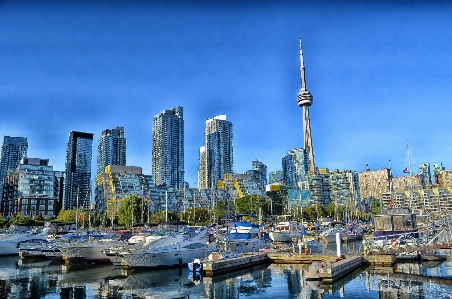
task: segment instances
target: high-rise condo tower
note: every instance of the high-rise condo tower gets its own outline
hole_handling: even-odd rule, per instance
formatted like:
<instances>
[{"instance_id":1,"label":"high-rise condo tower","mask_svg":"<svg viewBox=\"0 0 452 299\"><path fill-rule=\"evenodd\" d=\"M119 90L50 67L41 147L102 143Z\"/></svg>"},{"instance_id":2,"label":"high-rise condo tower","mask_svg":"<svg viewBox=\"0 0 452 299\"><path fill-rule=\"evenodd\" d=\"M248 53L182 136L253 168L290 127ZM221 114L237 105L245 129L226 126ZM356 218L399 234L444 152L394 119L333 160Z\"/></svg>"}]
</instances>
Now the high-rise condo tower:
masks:
<instances>
[{"instance_id":1,"label":"high-rise condo tower","mask_svg":"<svg viewBox=\"0 0 452 299\"><path fill-rule=\"evenodd\" d=\"M124 127L116 127L116 129L107 129L102 131L102 135L99 139L98 146L97 169L97 174L103 173L105 171L105 167L109 165L113 165L126 166L126 139L124 136Z\"/></svg>"},{"instance_id":2,"label":"high-rise condo tower","mask_svg":"<svg viewBox=\"0 0 452 299\"><path fill-rule=\"evenodd\" d=\"M198 188L203 189L216 188L218 181L224 179L224 174L233 172L233 126L231 122L226 120L226 115L220 115L207 120L206 119L205 132L205 145L200 148L198 176Z\"/></svg>"},{"instance_id":3,"label":"high-rise condo tower","mask_svg":"<svg viewBox=\"0 0 452 299\"><path fill-rule=\"evenodd\" d=\"M166 185L167 187L184 188L184 130L183 107L179 106L170 110L164 110L154 117L152 135L152 175L155 185Z\"/></svg>"},{"instance_id":4,"label":"high-rise condo tower","mask_svg":"<svg viewBox=\"0 0 452 299\"><path fill-rule=\"evenodd\" d=\"M19 164L22 158L27 158L28 144L26 137L16 137L4 136L4 140L2 144L1 150L0 163L1 167L0 168L0 184L3 177L7 175L9 169L15 169Z\"/></svg>"},{"instance_id":5,"label":"high-rise condo tower","mask_svg":"<svg viewBox=\"0 0 452 299\"><path fill-rule=\"evenodd\" d=\"M312 143L311 130L309 112L309 108L313 102L313 97L309 91L308 91L306 86L305 69L303 58L302 48L301 41L300 37L300 61L301 89L298 95L297 100L298 104L303 110L303 122L304 144L304 149L309 153L310 169L311 172L315 172L314 153Z\"/></svg>"},{"instance_id":6,"label":"high-rise condo tower","mask_svg":"<svg viewBox=\"0 0 452 299\"><path fill-rule=\"evenodd\" d=\"M66 152L66 175L64 187L63 204L64 209L68 210L76 208L79 209L85 209L89 208L91 197L91 174L92 152L93 134L83 132L71 131L69 137Z\"/></svg>"}]
</instances>

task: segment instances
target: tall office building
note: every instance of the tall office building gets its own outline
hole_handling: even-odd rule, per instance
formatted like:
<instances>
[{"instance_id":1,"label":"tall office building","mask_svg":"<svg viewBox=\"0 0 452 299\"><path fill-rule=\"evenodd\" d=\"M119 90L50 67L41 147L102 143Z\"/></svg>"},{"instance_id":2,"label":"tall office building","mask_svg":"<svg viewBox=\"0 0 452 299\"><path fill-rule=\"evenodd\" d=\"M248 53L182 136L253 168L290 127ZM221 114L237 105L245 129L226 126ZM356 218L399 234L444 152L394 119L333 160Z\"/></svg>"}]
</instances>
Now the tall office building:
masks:
<instances>
[{"instance_id":1,"label":"tall office building","mask_svg":"<svg viewBox=\"0 0 452 299\"><path fill-rule=\"evenodd\" d=\"M314 152L312 144L311 129L310 123L309 108L313 102L313 97L309 91L308 91L306 86L305 69L302 50L301 41L300 37L300 55L301 89L297 98L298 105L303 108L303 121L304 143L304 149L308 152L310 165L310 172L316 172L314 158Z\"/></svg>"},{"instance_id":2,"label":"tall office building","mask_svg":"<svg viewBox=\"0 0 452 299\"><path fill-rule=\"evenodd\" d=\"M282 158L283 183L286 186L295 186L297 185L296 172L294 158L294 156L289 154Z\"/></svg>"},{"instance_id":3,"label":"tall office building","mask_svg":"<svg viewBox=\"0 0 452 299\"><path fill-rule=\"evenodd\" d=\"M118 165L122 166L126 165L126 139L124 136L124 127L116 127L116 129L107 129L102 131L102 135L99 139L98 146L97 169L97 174L101 173L105 171L105 167L109 165Z\"/></svg>"},{"instance_id":4,"label":"tall office building","mask_svg":"<svg viewBox=\"0 0 452 299\"><path fill-rule=\"evenodd\" d=\"M164 110L154 118L153 122L152 143L152 176L156 186L165 185L169 187L184 188L184 131L183 108L179 106L170 110Z\"/></svg>"},{"instance_id":5,"label":"tall office building","mask_svg":"<svg viewBox=\"0 0 452 299\"><path fill-rule=\"evenodd\" d=\"M4 140L2 144L0 162L1 167L0 172L0 180L7 175L9 169L16 169L22 159L27 157L28 143L26 137L16 137L4 136Z\"/></svg>"},{"instance_id":6,"label":"tall office building","mask_svg":"<svg viewBox=\"0 0 452 299\"><path fill-rule=\"evenodd\" d=\"M216 188L218 181L223 179L224 174L229 173L233 173L233 127L231 122L226 120L226 115L220 115L213 118L206 120L205 131L205 154L200 154L203 158L199 165L199 173L206 173L203 177L199 176L198 184L200 189Z\"/></svg>"},{"instance_id":7,"label":"tall office building","mask_svg":"<svg viewBox=\"0 0 452 299\"><path fill-rule=\"evenodd\" d=\"M304 181L305 177L309 170L309 152L302 148L294 148L296 149L289 150L287 155L282 159L283 177L283 181L286 186L296 186L298 182Z\"/></svg>"},{"instance_id":8,"label":"tall office building","mask_svg":"<svg viewBox=\"0 0 452 299\"><path fill-rule=\"evenodd\" d=\"M207 163L206 150L206 146L202 146L199 150L198 165L198 188L201 189L208 189L207 182Z\"/></svg>"},{"instance_id":9,"label":"tall office building","mask_svg":"<svg viewBox=\"0 0 452 299\"><path fill-rule=\"evenodd\" d=\"M260 184L264 189L267 184L267 166L263 163L257 160L253 161L252 162L252 169L258 172Z\"/></svg>"},{"instance_id":10,"label":"tall office building","mask_svg":"<svg viewBox=\"0 0 452 299\"><path fill-rule=\"evenodd\" d=\"M66 175L64 187L63 208L67 210L77 208L88 208L90 204L91 192L91 174L92 152L93 134L83 132L71 131L70 133L66 151Z\"/></svg>"}]
</instances>

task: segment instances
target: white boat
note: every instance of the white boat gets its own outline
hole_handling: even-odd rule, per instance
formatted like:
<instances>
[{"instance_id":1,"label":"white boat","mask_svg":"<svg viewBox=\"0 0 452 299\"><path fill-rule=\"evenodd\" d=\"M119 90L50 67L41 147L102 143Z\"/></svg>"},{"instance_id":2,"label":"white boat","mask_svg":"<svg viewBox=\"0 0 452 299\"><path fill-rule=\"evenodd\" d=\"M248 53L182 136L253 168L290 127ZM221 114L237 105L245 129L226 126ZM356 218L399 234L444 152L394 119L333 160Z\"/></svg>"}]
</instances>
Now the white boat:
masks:
<instances>
[{"instance_id":1,"label":"white boat","mask_svg":"<svg viewBox=\"0 0 452 299\"><path fill-rule=\"evenodd\" d=\"M219 236L218 247L223 250L227 252L228 251L239 253L253 252L257 252L261 249L264 248L270 244L270 240L263 237L261 233L260 229L258 225L254 225L247 221L241 221L239 222L235 222L233 228L224 228L219 231Z\"/></svg>"},{"instance_id":2,"label":"white boat","mask_svg":"<svg viewBox=\"0 0 452 299\"><path fill-rule=\"evenodd\" d=\"M152 243L171 235L171 232L167 231L156 231L146 236L141 235L138 237L132 236L127 242L124 246L114 246L106 248L101 251L109 258L111 263L116 266L128 266L122 255L134 252L134 251L150 245Z\"/></svg>"},{"instance_id":3,"label":"white boat","mask_svg":"<svg viewBox=\"0 0 452 299\"><path fill-rule=\"evenodd\" d=\"M274 229L269 232L269 236L271 241L274 242L291 242L292 240L293 239L298 238L302 238L302 233L299 227L296 223L288 221L280 221Z\"/></svg>"},{"instance_id":4,"label":"white boat","mask_svg":"<svg viewBox=\"0 0 452 299\"><path fill-rule=\"evenodd\" d=\"M105 235L91 235L89 239L85 241L77 242L68 246L62 246L60 250L66 263L76 264L85 263L97 263L110 262L110 260L103 250L114 246L123 246L127 241L130 236L127 232L116 231L107 236Z\"/></svg>"},{"instance_id":5,"label":"white boat","mask_svg":"<svg viewBox=\"0 0 452 299\"><path fill-rule=\"evenodd\" d=\"M35 240L45 240L49 229L47 226L40 231L29 231L25 232L15 231L10 231L5 233L0 236L0 256L19 255L19 246L21 242L26 242L32 239Z\"/></svg>"},{"instance_id":6,"label":"white boat","mask_svg":"<svg viewBox=\"0 0 452 299\"><path fill-rule=\"evenodd\" d=\"M336 242L336 234L339 233L342 238L342 233L344 232L344 228L342 226L338 225L335 226L327 229L319 233L319 238L328 243L332 243Z\"/></svg>"},{"instance_id":7,"label":"white boat","mask_svg":"<svg viewBox=\"0 0 452 299\"><path fill-rule=\"evenodd\" d=\"M38 240L33 239L28 241L19 243L19 257L22 259L39 259L46 258L46 256L44 252L43 253L43 249L47 248L49 245L47 240L38 239Z\"/></svg>"},{"instance_id":8,"label":"white boat","mask_svg":"<svg viewBox=\"0 0 452 299\"><path fill-rule=\"evenodd\" d=\"M200 229L196 231L187 228L186 222L178 222L174 221L165 223L166 229L168 235L147 244L142 248L131 251L127 251L119 253L128 267L136 269L145 268L159 268L182 267L197 258L204 257L217 250L217 247L206 242L204 238L208 229Z\"/></svg>"}]
</instances>

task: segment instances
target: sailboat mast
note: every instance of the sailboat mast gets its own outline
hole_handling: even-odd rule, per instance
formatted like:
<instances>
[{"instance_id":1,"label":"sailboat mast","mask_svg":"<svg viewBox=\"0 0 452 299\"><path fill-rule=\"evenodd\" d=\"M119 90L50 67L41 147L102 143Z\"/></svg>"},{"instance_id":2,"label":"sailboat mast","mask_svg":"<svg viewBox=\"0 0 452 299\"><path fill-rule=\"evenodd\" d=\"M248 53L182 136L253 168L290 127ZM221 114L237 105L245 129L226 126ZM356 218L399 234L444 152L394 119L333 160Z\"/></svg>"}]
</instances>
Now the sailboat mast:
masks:
<instances>
[{"instance_id":1,"label":"sailboat mast","mask_svg":"<svg viewBox=\"0 0 452 299\"><path fill-rule=\"evenodd\" d=\"M408 164L408 168L410 176L412 175L411 166L411 154L409 145L407 142L407 154Z\"/></svg>"}]
</instances>

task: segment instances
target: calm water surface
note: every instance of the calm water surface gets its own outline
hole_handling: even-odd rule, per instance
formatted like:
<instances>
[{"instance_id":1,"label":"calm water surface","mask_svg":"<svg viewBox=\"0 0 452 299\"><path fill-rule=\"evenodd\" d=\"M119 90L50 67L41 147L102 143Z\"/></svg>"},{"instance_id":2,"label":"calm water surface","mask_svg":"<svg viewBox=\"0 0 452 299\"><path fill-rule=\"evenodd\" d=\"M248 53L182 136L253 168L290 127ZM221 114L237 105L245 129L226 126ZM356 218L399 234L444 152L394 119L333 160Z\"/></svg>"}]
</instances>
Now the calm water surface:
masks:
<instances>
[{"instance_id":1,"label":"calm water surface","mask_svg":"<svg viewBox=\"0 0 452 299\"><path fill-rule=\"evenodd\" d=\"M306 265L265 265L214 277L193 277L187 268L149 271L127 271L111 265L76 265L68 267L59 262L26 260L21 260L17 257L0 257L0 298L148 298L256 298L260 299L307 298L358 298L362 299L373 298L452 298L452 255L442 264L424 264L410 263L398 264L392 267L362 268L331 285L327 285L305 280ZM360 251L360 243L345 245L347 252ZM330 244L325 250L333 252L336 248Z\"/></svg>"}]
</instances>

